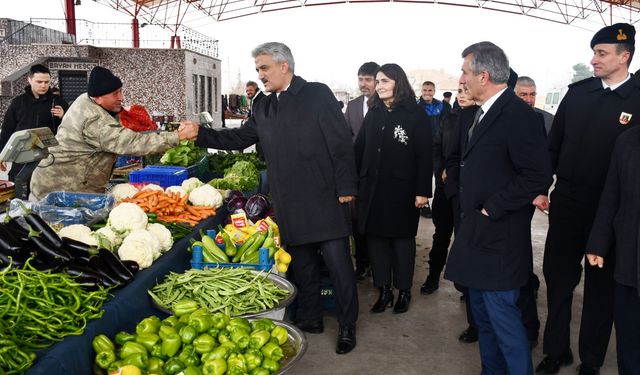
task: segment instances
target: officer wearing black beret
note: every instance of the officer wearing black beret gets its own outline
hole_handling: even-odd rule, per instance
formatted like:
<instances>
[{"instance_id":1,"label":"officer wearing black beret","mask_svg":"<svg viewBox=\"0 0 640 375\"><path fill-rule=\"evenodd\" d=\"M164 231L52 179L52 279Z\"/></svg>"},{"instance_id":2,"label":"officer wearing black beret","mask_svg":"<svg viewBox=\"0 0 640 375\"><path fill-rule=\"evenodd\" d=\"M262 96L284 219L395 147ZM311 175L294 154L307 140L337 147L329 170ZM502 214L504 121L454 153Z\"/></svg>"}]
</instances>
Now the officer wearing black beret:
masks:
<instances>
[{"instance_id":1,"label":"officer wearing black beret","mask_svg":"<svg viewBox=\"0 0 640 375\"><path fill-rule=\"evenodd\" d=\"M619 23L603 28L594 35L590 44L593 54L591 61L594 77L571 84L556 113L549 137L549 149L553 170L557 179L550 201L544 196L537 197L534 203L539 209L549 209L549 228L545 248L543 270L547 286L548 316L545 328L543 350L545 357L536 368L537 373L556 374L560 367L573 363L570 339L571 306L574 290L580 280L585 249L606 177L614 143L618 135L640 123L640 83L628 71L635 49L635 29L631 24ZM614 297L616 286L613 276L616 258L610 249L603 268L585 267L584 296L579 340L580 374L597 374L604 361L612 329Z\"/></svg>"}]
</instances>

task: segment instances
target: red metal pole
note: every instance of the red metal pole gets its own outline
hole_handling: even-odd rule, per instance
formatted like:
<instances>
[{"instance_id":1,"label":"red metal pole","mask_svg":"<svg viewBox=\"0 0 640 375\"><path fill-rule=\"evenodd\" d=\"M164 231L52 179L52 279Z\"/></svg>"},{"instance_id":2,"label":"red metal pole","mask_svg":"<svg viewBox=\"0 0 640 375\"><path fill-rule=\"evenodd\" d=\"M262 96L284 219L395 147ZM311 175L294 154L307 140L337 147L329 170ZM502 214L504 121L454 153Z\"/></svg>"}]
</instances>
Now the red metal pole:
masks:
<instances>
[{"instance_id":1,"label":"red metal pole","mask_svg":"<svg viewBox=\"0 0 640 375\"><path fill-rule=\"evenodd\" d=\"M66 18L67 33L72 34L75 38L76 34L76 28L75 7L74 0L65 0Z\"/></svg>"},{"instance_id":2,"label":"red metal pole","mask_svg":"<svg viewBox=\"0 0 640 375\"><path fill-rule=\"evenodd\" d=\"M139 48L139 23L137 19L138 18L133 18L132 21L133 44L133 48Z\"/></svg>"}]
</instances>

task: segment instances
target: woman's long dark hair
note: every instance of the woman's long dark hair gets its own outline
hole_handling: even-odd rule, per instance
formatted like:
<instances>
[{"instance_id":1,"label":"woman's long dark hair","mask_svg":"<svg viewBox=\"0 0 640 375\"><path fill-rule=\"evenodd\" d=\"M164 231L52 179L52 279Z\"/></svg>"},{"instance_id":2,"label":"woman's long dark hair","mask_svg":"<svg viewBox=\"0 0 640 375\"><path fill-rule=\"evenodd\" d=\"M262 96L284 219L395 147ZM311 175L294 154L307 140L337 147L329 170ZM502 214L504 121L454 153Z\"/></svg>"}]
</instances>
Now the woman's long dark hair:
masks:
<instances>
[{"instance_id":1,"label":"woman's long dark hair","mask_svg":"<svg viewBox=\"0 0 640 375\"><path fill-rule=\"evenodd\" d=\"M414 91L409 82L405 72L400 66L394 63L389 63L381 66L376 73L381 72L391 79L395 81L393 105L391 106L394 107L401 103L406 102L416 103L416 99ZM380 105L384 107L384 104L379 97L377 92L375 92L368 101L369 109L375 105Z\"/></svg>"}]
</instances>

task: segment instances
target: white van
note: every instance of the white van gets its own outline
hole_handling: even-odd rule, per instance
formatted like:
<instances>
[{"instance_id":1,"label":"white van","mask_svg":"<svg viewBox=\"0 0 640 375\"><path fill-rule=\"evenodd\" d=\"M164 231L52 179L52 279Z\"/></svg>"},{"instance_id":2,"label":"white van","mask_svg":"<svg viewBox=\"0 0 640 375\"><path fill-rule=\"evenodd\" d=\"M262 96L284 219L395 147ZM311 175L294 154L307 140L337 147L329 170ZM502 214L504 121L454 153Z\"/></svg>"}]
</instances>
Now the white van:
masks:
<instances>
[{"instance_id":1,"label":"white van","mask_svg":"<svg viewBox=\"0 0 640 375\"><path fill-rule=\"evenodd\" d=\"M544 106L544 110L551 113L555 115L559 104L564 96L568 90L568 87L559 88L550 90L546 95Z\"/></svg>"}]
</instances>

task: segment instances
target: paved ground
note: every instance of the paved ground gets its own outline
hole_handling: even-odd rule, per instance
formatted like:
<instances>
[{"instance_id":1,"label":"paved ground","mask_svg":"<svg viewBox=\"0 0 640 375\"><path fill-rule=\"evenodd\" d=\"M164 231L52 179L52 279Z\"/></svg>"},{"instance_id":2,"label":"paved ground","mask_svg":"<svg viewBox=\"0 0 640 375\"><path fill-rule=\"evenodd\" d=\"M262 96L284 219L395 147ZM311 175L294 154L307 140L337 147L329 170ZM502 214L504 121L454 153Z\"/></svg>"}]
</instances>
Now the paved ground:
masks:
<instances>
[{"instance_id":1,"label":"paved ground","mask_svg":"<svg viewBox=\"0 0 640 375\"><path fill-rule=\"evenodd\" d=\"M377 291L373 287L370 279L359 283L360 313L358 324L358 347L349 355L336 355L334 350L337 333L337 322L333 314L325 314L325 334L307 335L309 348L303 359L287 374L392 374L396 375L425 374L480 375L480 363L477 344L462 344L456 338L466 327L464 306L459 299L459 295L450 281L442 280L438 291L430 296L419 295L419 287L426 277L427 257L432 241L433 226L430 220L421 218L417 241L418 248L411 309L405 314L393 315L389 309L383 314L370 314L369 310L377 297ZM534 267L541 280L538 308L542 326L546 319L546 289L541 270L543 249L547 228L547 216L539 212L535 214L533 226ZM577 339L582 301L582 283L575 294L572 327L572 347L575 358L578 363ZM614 338L612 339L605 364L601 371L602 375L617 375ZM542 359L542 340L533 351L534 366ZM576 374L576 364L563 368L560 374Z\"/></svg>"}]
</instances>

